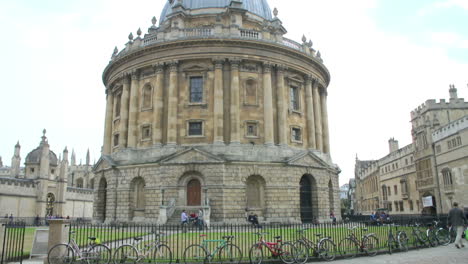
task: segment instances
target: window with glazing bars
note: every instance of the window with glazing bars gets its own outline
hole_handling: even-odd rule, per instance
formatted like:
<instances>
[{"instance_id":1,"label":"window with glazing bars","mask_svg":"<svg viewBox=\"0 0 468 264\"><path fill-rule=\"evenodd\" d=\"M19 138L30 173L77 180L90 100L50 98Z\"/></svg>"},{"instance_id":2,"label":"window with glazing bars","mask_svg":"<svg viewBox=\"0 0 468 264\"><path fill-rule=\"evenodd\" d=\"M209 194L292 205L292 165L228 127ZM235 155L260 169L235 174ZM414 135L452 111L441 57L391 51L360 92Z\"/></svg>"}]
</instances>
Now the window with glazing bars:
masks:
<instances>
[{"instance_id":1,"label":"window with glazing bars","mask_svg":"<svg viewBox=\"0 0 468 264\"><path fill-rule=\"evenodd\" d=\"M201 76L198 76L194 77L190 77L190 102L195 103L199 103L203 101L203 79Z\"/></svg>"},{"instance_id":2,"label":"window with glazing bars","mask_svg":"<svg viewBox=\"0 0 468 264\"><path fill-rule=\"evenodd\" d=\"M290 102L292 110L299 110L299 91L298 87L292 86L290 88Z\"/></svg>"}]
</instances>

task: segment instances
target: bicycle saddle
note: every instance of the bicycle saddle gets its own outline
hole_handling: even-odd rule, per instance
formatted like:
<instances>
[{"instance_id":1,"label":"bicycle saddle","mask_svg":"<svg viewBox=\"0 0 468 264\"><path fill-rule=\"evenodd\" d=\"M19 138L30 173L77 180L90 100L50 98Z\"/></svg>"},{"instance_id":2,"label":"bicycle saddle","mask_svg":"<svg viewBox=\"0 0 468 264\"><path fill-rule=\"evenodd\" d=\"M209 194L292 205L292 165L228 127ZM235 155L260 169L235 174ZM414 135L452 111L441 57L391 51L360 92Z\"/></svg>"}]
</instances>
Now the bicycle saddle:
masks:
<instances>
[{"instance_id":1,"label":"bicycle saddle","mask_svg":"<svg viewBox=\"0 0 468 264\"><path fill-rule=\"evenodd\" d=\"M92 236L91 236L87 238L91 240L93 241L96 240L96 237Z\"/></svg>"},{"instance_id":2,"label":"bicycle saddle","mask_svg":"<svg viewBox=\"0 0 468 264\"><path fill-rule=\"evenodd\" d=\"M221 238L226 239L231 239L235 237L231 235L229 236L224 236Z\"/></svg>"},{"instance_id":3,"label":"bicycle saddle","mask_svg":"<svg viewBox=\"0 0 468 264\"><path fill-rule=\"evenodd\" d=\"M273 238L277 239L281 239L281 236L276 236Z\"/></svg>"},{"instance_id":4,"label":"bicycle saddle","mask_svg":"<svg viewBox=\"0 0 468 264\"><path fill-rule=\"evenodd\" d=\"M363 228L360 230L367 231L369 230L367 228Z\"/></svg>"},{"instance_id":5,"label":"bicycle saddle","mask_svg":"<svg viewBox=\"0 0 468 264\"><path fill-rule=\"evenodd\" d=\"M320 232L319 234L314 234L318 237L321 237L322 235Z\"/></svg>"},{"instance_id":6,"label":"bicycle saddle","mask_svg":"<svg viewBox=\"0 0 468 264\"><path fill-rule=\"evenodd\" d=\"M134 240L137 241L144 239L141 237L134 237Z\"/></svg>"}]
</instances>

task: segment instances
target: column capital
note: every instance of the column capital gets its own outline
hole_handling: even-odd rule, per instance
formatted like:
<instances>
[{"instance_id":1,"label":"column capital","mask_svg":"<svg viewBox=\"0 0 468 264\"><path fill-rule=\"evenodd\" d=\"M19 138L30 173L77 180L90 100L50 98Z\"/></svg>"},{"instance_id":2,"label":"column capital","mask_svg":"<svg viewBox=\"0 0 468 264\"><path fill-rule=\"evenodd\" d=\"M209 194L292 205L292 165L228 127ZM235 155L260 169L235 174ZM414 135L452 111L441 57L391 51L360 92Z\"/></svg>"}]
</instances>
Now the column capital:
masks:
<instances>
[{"instance_id":1,"label":"column capital","mask_svg":"<svg viewBox=\"0 0 468 264\"><path fill-rule=\"evenodd\" d=\"M123 72L120 77L120 79L121 79L123 83L127 83L127 85L130 81L131 73L129 72Z\"/></svg>"},{"instance_id":2,"label":"column capital","mask_svg":"<svg viewBox=\"0 0 468 264\"><path fill-rule=\"evenodd\" d=\"M133 80L137 80L139 79L139 75L140 71L136 69L137 70L132 70L131 73L131 79Z\"/></svg>"},{"instance_id":3,"label":"column capital","mask_svg":"<svg viewBox=\"0 0 468 264\"><path fill-rule=\"evenodd\" d=\"M323 86L320 85L319 89L320 95L324 95L325 97L328 96L327 88Z\"/></svg>"},{"instance_id":4,"label":"column capital","mask_svg":"<svg viewBox=\"0 0 468 264\"><path fill-rule=\"evenodd\" d=\"M238 69L242 60L243 59L237 58L229 58L228 60L231 66L231 69L234 68Z\"/></svg>"},{"instance_id":5,"label":"column capital","mask_svg":"<svg viewBox=\"0 0 468 264\"><path fill-rule=\"evenodd\" d=\"M263 65L262 63L264 73L270 73L271 71L272 64L269 62L263 62Z\"/></svg>"},{"instance_id":6,"label":"column capital","mask_svg":"<svg viewBox=\"0 0 468 264\"><path fill-rule=\"evenodd\" d=\"M178 70L178 66L179 62L178 60L175 60L171 61L168 63L170 68L170 72L177 72Z\"/></svg>"},{"instance_id":7,"label":"column capital","mask_svg":"<svg viewBox=\"0 0 468 264\"><path fill-rule=\"evenodd\" d=\"M276 65L276 69L278 73L284 73L284 71L288 68L284 65Z\"/></svg>"},{"instance_id":8,"label":"column capital","mask_svg":"<svg viewBox=\"0 0 468 264\"><path fill-rule=\"evenodd\" d=\"M225 59L223 58L215 58L212 60L214 64L216 69L222 69L223 65L225 61Z\"/></svg>"},{"instance_id":9,"label":"column capital","mask_svg":"<svg viewBox=\"0 0 468 264\"><path fill-rule=\"evenodd\" d=\"M163 72L164 64L162 63L158 63L153 65L152 66L156 74L164 73Z\"/></svg>"},{"instance_id":10,"label":"column capital","mask_svg":"<svg viewBox=\"0 0 468 264\"><path fill-rule=\"evenodd\" d=\"M317 78L312 78L312 85L314 89L318 88L320 83L319 79Z\"/></svg>"},{"instance_id":11,"label":"column capital","mask_svg":"<svg viewBox=\"0 0 468 264\"><path fill-rule=\"evenodd\" d=\"M307 85L312 84L310 83L314 80L312 76L312 75L304 75L304 77L306 84Z\"/></svg>"}]
</instances>

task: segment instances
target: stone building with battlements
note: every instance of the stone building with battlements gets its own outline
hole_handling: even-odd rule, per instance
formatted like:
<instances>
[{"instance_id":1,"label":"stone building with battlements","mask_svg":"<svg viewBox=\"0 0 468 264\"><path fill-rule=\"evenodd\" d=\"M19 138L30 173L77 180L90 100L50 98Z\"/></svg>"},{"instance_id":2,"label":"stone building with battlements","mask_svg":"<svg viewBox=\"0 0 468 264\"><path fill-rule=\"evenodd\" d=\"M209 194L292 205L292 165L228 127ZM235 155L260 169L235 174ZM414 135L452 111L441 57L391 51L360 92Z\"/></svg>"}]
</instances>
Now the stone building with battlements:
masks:
<instances>
[{"instance_id":1,"label":"stone building with battlements","mask_svg":"<svg viewBox=\"0 0 468 264\"><path fill-rule=\"evenodd\" d=\"M83 183L86 179L85 175L92 182L93 176L89 162L89 151L86 165L78 165L74 164L75 155L73 151L71 167L68 162L68 151L66 148L59 157L50 149L49 143L44 130L44 134L38 147L27 154L24 163L24 167L21 166L21 147L19 141L15 146L14 153L10 167L0 166L0 216L12 214L15 217L42 217L57 216L81 218L91 218L93 209L93 187L73 184L69 179L71 175L76 175L76 181ZM87 174L84 172L86 167Z\"/></svg>"},{"instance_id":2,"label":"stone building with battlements","mask_svg":"<svg viewBox=\"0 0 468 264\"><path fill-rule=\"evenodd\" d=\"M389 140L390 153L381 159L370 161L361 161L356 159L355 171L356 191L356 213L369 214L379 208L386 208L391 214L411 214L422 213L426 214L447 213L452 208L451 204L456 201L463 207L468 208L468 198L467 193L468 183L468 103L462 98L458 98L457 90L453 84L449 90L450 97L448 101L441 99L439 103L434 100L428 100L411 113L413 143L399 149L398 142L393 138Z\"/></svg>"},{"instance_id":3,"label":"stone building with battlements","mask_svg":"<svg viewBox=\"0 0 468 264\"><path fill-rule=\"evenodd\" d=\"M301 43L285 38L286 31L280 20L276 9L272 12L266 0L177 1L167 1L160 17L159 27L154 17L146 35L139 29L135 36L131 33L124 49L120 51L116 48L103 74L107 97L103 154L94 168L96 190L94 217L101 221L155 221L159 223L178 222L181 210L195 211L201 208L205 211L205 219L214 222L245 222L246 211L254 212L265 222L310 222L315 219L327 221L331 210L339 217L338 165L332 164L327 109L327 87L330 81L330 75L322 60L321 55L304 36Z\"/></svg>"}]
</instances>

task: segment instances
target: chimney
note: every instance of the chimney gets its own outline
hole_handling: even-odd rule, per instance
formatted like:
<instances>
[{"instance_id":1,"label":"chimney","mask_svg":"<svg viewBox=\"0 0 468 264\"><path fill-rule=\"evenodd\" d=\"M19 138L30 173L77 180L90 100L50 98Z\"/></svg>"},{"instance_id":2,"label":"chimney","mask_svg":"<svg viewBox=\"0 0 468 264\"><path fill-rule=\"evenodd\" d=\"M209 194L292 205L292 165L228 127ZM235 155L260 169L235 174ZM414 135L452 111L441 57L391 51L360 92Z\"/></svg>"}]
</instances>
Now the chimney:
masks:
<instances>
[{"instance_id":1,"label":"chimney","mask_svg":"<svg viewBox=\"0 0 468 264\"><path fill-rule=\"evenodd\" d=\"M389 149L390 153L392 153L398 150L399 148L399 146L398 141L393 138L390 138L388 142L389 144Z\"/></svg>"},{"instance_id":2,"label":"chimney","mask_svg":"<svg viewBox=\"0 0 468 264\"><path fill-rule=\"evenodd\" d=\"M458 97L457 94L457 88L456 90L455 85L451 84L453 85L448 86L450 87L449 92L450 96L450 100L455 99L459 98Z\"/></svg>"}]
</instances>

